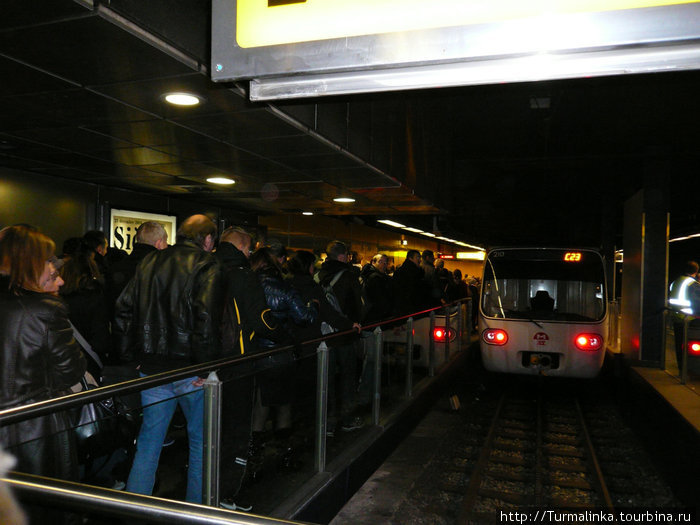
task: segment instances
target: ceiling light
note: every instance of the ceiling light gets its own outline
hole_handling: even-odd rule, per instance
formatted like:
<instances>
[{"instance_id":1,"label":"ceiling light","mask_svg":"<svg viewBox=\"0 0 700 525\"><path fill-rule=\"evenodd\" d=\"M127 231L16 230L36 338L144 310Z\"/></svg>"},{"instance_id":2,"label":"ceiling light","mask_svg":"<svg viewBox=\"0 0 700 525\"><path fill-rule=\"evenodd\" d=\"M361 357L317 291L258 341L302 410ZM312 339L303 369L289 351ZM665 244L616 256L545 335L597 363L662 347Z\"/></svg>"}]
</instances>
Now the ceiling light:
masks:
<instances>
[{"instance_id":1,"label":"ceiling light","mask_svg":"<svg viewBox=\"0 0 700 525\"><path fill-rule=\"evenodd\" d=\"M211 177L206 179L207 182L215 184L226 185L230 185L235 183L236 182L232 179L224 177Z\"/></svg>"},{"instance_id":2,"label":"ceiling light","mask_svg":"<svg viewBox=\"0 0 700 525\"><path fill-rule=\"evenodd\" d=\"M377 222L390 226L398 228L405 228L405 225L402 224L397 222L386 219L382 219L384 220L378 220Z\"/></svg>"},{"instance_id":3,"label":"ceiling light","mask_svg":"<svg viewBox=\"0 0 700 525\"><path fill-rule=\"evenodd\" d=\"M346 197L338 197L333 199L334 202L343 203L350 203L355 202L355 199L354 198Z\"/></svg>"},{"instance_id":4,"label":"ceiling light","mask_svg":"<svg viewBox=\"0 0 700 525\"><path fill-rule=\"evenodd\" d=\"M189 93L179 92L174 93L169 93L165 94L164 99L169 103L174 105L183 106L193 106L198 105L201 101L200 97L196 95Z\"/></svg>"},{"instance_id":5,"label":"ceiling light","mask_svg":"<svg viewBox=\"0 0 700 525\"><path fill-rule=\"evenodd\" d=\"M403 227L404 230L415 233L425 233L421 230L416 228L410 227Z\"/></svg>"},{"instance_id":6,"label":"ceiling light","mask_svg":"<svg viewBox=\"0 0 700 525\"><path fill-rule=\"evenodd\" d=\"M435 237L435 234L434 234L427 232L421 232L421 236L422 235L429 237Z\"/></svg>"},{"instance_id":7,"label":"ceiling light","mask_svg":"<svg viewBox=\"0 0 700 525\"><path fill-rule=\"evenodd\" d=\"M304 211L303 210L302 215L308 216L312 216L313 214L313 212L308 211Z\"/></svg>"}]
</instances>

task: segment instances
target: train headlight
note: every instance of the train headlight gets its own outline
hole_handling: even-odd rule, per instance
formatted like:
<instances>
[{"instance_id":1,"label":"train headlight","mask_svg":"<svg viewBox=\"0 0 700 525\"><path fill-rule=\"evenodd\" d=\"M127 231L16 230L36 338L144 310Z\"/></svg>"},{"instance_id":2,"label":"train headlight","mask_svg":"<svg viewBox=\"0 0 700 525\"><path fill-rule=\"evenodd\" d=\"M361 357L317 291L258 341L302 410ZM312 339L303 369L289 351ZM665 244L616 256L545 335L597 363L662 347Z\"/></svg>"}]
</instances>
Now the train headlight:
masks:
<instances>
[{"instance_id":1,"label":"train headlight","mask_svg":"<svg viewBox=\"0 0 700 525\"><path fill-rule=\"evenodd\" d=\"M488 344L501 346L506 344L508 340L508 336L506 331L501 329L486 329L482 334L482 339Z\"/></svg>"},{"instance_id":2,"label":"train headlight","mask_svg":"<svg viewBox=\"0 0 700 525\"><path fill-rule=\"evenodd\" d=\"M690 355L699 356L700 356L700 341L689 341L688 344L688 351Z\"/></svg>"},{"instance_id":3,"label":"train headlight","mask_svg":"<svg viewBox=\"0 0 700 525\"><path fill-rule=\"evenodd\" d=\"M602 346L603 340L602 336L595 334L584 334L586 333L577 335L574 342L577 348L581 350L588 351L595 351L599 350Z\"/></svg>"},{"instance_id":4,"label":"train headlight","mask_svg":"<svg viewBox=\"0 0 700 525\"><path fill-rule=\"evenodd\" d=\"M450 327L449 332L444 326L436 326L433 331L433 341L440 343L444 343L448 340L448 336L450 343L456 339L456 331Z\"/></svg>"}]
</instances>

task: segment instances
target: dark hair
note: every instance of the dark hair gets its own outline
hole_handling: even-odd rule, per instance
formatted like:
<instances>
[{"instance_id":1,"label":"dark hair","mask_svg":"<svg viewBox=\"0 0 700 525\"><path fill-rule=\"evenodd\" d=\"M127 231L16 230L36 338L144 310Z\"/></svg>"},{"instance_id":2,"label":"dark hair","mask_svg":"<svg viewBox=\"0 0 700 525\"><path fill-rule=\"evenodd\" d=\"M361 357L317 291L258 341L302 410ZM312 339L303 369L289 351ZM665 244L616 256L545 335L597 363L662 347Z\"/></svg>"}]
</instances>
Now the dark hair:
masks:
<instances>
[{"instance_id":1,"label":"dark hair","mask_svg":"<svg viewBox=\"0 0 700 525\"><path fill-rule=\"evenodd\" d=\"M275 240L271 240L267 246L269 248L272 255L277 258L283 257L287 257L288 253L286 247L280 242Z\"/></svg>"},{"instance_id":2,"label":"dark hair","mask_svg":"<svg viewBox=\"0 0 700 525\"><path fill-rule=\"evenodd\" d=\"M89 248L85 243L65 262L60 271L64 284L59 290L60 295L69 295L73 293L89 290L99 289L102 283L102 277L94 258L94 251Z\"/></svg>"},{"instance_id":3,"label":"dark hair","mask_svg":"<svg viewBox=\"0 0 700 525\"><path fill-rule=\"evenodd\" d=\"M462 278L462 274L460 270L459 269L455 269L453 273L454 278L457 280L461 280Z\"/></svg>"},{"instance_id":4,"label":"dark hair","mask_svg":"<svg viewBox=\"0 0 700 525\"><path fill-rule=\"evenodd\" d=\"M20 288L36 291L42 291L39 281L44 271L46 262L52 257L55 249L54 241L31 225L14 225L0 230L0 273L9 277L8 288L14 292L18 292Z\"/></svg>"},{"instance_id":5,"label":"dark hair","mask_svg":"<svg viewBox=\"0 0 700 525\"><path fill-rule=\"evenodd\" d=\"M208 235L215 239L217 234L217 226L210 218L205 215L198 214L187 218L180 226L177 231L176 238L176 242L189 241L193 242L203 249Z\"/></svg>"},{"instance_id":6,"label":"dark hair","mask_svg":"<svg viewBox=\"0 0 700 525\"><path fill-rule=\"evenodd\" d=\"M287 262L287 270L293 275L309 275L309 269L316 261L316 257L313 253L299 249Z\"/></svg>"},{"instance_id":7,"label":"dark hair","mask_svg":"<svg viewBox=\"0 0 700 525\"><path fill-rule=\"evenodd\" d=\"M346 244L339 240L335 240L330 242L327 246L326 251L328 258L333 260L337 260L340 255L347 254L348 250Z\"/></svg>"},{"instance_id":8,"label":"dark hair","mask_svg":"<svg viewBox=\"0 0 700 525\"><path fill-rule=\"evenodd\" d=\"M277 260L272 254L268 247L263 247L255 251L250 258L250 264L252 269L257 273L264 273L275 277L282 278L281 269Z\"/></svg>"},{"instance_id":9,"label":"dark hair","mask_svg":"<svg viewBox=\"0 0 700 525\"><path fill-rule=\"evenodd\" d=\"M108 243L106 235L102 231L94 230L90 230L83 235L83 239L92 250L96 251L98 247L106 245Z\"/></svg>"},{"instance_id":10,"label":"dark hair","mask_svg":"<svg viewBox=\"0 0 700 525\"><path fill-rule=\"evenodd\" d=\"M419 251L418 250L410 249L412 250L408 250L406 255L406 259L410 259L416 256L416 255L420 257L421 255Z\"/></svg>"},{"instance_id":11,"label":"dark hair","mask_svg":"<svg viewBox=\"0 0 700 525\"><path fill-rule=\"evenodd\" d=\"M428 258L429 257L434 259L434 254L432 250L427 249L422 252L422 257L424 260Z\"/></svg>"}]
</instances>

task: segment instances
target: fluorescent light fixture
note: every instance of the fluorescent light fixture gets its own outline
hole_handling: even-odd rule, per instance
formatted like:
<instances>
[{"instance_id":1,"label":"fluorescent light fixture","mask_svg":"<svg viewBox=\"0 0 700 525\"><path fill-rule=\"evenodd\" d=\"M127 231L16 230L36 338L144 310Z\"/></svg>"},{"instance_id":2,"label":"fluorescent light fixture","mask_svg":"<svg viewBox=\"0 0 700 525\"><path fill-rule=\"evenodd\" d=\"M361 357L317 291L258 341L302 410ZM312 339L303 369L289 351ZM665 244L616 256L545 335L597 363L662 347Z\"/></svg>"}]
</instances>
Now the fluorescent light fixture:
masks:
<instances>
[{"instance_id":1,"label":"fluorescent light fixture","mask_svg":"<svg viewBox=\"0 0 700 525\"><path fill-rule=\"evenodd\" d=\"M483 261L485 258L485 251L477 251L473 252L456 252L456 258L462 260L479 260Z\"/></svg>"},{"instance_id":2,"label":"fluorescent light fixture","mask_svg":"<svg viewBox=\"0 0 700 525\"><path fill-rule=\"evenodd\" d=\"M193 106L197 105L201 102L201 98L198 96L190 93L180 92L175 92L171 93L164 94L164 99L169 103L174 105L183 106Z\"/></svg>"},{"instance_id":3,"label":"fluorescent light fixture","mask_svg":"<svg viewBox=\"0 0 700 525\"><path fill-rule=\"evenodd\" d=\"M355 199L354 198L346 197L338 197L333 199L334 202L343 203L350 203L355 202Z\"/></svg>"},{"instance_id":4,"label":"fluorescent light fixture","mask_svg":"<svg viewBox=\"0 0 700 525\"><path fill-rule=\"evenodd\" d=\"M421 236L422 235L429 237L436 237L435 234L434 234L427 232L421 232Z\"/></svg>"},{"instance_id":5,"label":"fluorescent light fixture","mask_svg":"<svg viewBox=\"0 0 700 525\"><path fill-rule=\"evenodd\" d=\"M225 177L211 177L206 179L207 182L215 184L224 185L231 185L235 183L235 180Z\"/></svg>"},{"instance_id":6,"label":"fluorescent light fixture","mask_svg":"<svg viewBox=\"0 0 700 525\"><path fill-rule=\"evenodd\" d=\"M402 224L391 220L385 219L381 220L378 220L377 222L390 226L398 228L407 228Z\"/></svg>"},{"instance_id":7,"label":"fluorescent light fixture","mask_svg":"<svg viewBox=\"0 0 700 525\"><path fill-rule=\"evenodd\" d=\"M695 233L697 234L693 234L686 236L679 237L672 239L670 239L669 242L676 242L690 239L700 237L700 233Z\"/></svg>"},{"instance_id":8,"label":"fluorescent light fixture","mask_svg":"<svg viewBox=\"0 0 700 525\"><path fill-rule=\"evenodd\" d=\"M303 210L302 215L309 216L315 215L313 213L313 212L308 211L304 211Z\"/></svg>"},{"instance_id":9,"label":"fluorescent light fixture","mask_svg":"<svg viewBox=\"0 0 700 525\"><path fill-rule=\"evenodd\" d=\"M421 230L416 228L410 227L403 227L404 230L415 233L425 233Z\"/></svg>"}]
</instances>

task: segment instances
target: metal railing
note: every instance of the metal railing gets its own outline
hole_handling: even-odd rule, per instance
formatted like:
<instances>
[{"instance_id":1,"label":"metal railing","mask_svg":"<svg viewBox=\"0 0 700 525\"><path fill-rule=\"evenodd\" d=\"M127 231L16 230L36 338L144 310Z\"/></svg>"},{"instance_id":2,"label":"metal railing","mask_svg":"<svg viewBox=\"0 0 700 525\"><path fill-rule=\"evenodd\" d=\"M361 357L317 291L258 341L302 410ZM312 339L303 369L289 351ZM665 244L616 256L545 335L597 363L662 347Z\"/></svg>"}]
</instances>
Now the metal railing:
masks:
<instances>
[{"instance_id":1,"label":"metal railing","mask_svg":"<svg viewBox=\"0 0 700 525\"><path fill-rule=\"evenodd\" d=\"M299 345L290 345L248 355L223 358L210 362L130 380L69 395L0 411L0 427L51 413L77 407L117 396L122 396L190 377L210 374L204 386L205 396L203 479L203 500L208 505L195 505L172 500L143 496L61 480L37 477L13 471L0 481L8 483L21 496L81 511L94 510L107 515L145 519L155 523L182 523L182 516L187 516L188 523L293 523L236 513L218 509L219 503L221 404L221 382L216 374L217 370L237 368L234 378L253 374L253 364L268 357L299 349ZM461 350L464 305L468 316L466 335L470 337L472 300L465 298L449 304L363 326L363 330L374 329L374 377L371 420L374 426L380 424L383 335L381 327L406 322L406 364L404 397L409 400L413 394L413 362L414 320L427 315L430 319L429 376L435 372L435 346L432 335L436 312L445 309L447 333L444 358L446 363L450 353L449 334L451 308L457 305L457 351ZM317 345L317 373L315 439L315 472L324 472L326 467L326 440L328 397L328 340L357 333L353 330L330 334L301 344L305 347Z\"/></svg>"}]
</instances>

